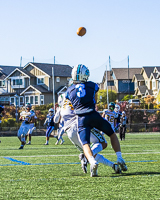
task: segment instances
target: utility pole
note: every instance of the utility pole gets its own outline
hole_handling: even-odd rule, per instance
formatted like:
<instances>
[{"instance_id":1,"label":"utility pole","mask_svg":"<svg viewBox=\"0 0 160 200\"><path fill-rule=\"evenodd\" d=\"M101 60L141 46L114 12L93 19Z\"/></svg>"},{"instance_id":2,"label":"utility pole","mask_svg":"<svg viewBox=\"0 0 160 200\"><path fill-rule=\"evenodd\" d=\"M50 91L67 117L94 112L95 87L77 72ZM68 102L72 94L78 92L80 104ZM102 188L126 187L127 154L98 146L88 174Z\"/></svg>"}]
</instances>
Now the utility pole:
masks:
<instances>
[{"instance_id":1,"label":"utility pole","mask_svg":"<svg viewBox=\"0 0 160 200\"><path fill-rule=\"evenodd\" d=\"M55 113L55 91L54 78L54 67L52 67L52 71L53 85L53 99L54 111L54 115ZM55 55L54 57L54 66L55 64Z\"/></svg>"},{"instance_id":2,"label":"utility pole","mask_svg":"<svg viewBox=\"0 0 160 200\"><path fill-rule=\"evenodd\" d=\"M128 57L128 94L130 98L130 86L129 73L129 54ZM131 119L130 114L131 116L130 110L130 106L128 104L129 108L129 132L131 129Z\"/></svg>"},{"instance_id":3,"label":"utility pole","mask_svg":"<svg viewBox=\"0 0 160 200\"><path fill-rule=\"evenodd\" d=\"M110 55L109 58L109 64L110 76L110 81L111 79L111 68ZM111 87L111 100L113 96L112 95L112 84Z\"/></svg>"},{"instance_id":4,"label":"utility pole","mask_svg":"<svg viewBox=\"0 0 160 200\"><path fill-rule=\"evenodd\" d=\"M108 91L108 77L107 68L107 64L106 66L106 85L107 97L107 108L109 104Z\"/></svg>"}]
</instances>

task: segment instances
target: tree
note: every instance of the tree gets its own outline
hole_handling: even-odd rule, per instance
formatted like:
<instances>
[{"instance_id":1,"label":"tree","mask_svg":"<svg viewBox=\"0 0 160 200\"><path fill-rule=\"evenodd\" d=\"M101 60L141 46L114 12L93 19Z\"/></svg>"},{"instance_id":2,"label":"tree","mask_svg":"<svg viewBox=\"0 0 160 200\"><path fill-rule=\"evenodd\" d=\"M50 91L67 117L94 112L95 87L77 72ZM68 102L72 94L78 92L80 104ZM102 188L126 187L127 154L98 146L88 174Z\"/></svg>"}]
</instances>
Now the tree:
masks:
<instances>
[{"instance_id":1,"label":"tree","mask_svg":"<svg viewBox=\"0 0 160 200\"><path fill-rule=\"evenodd\" d=\"M99 104L103 104L103 105L107 104L107 90L99 90L97 96L97 103ZM112 90L108 90L109 102L115 102L117 98L117 94L114 90L110 91Z\"/></svg>"},{"instance_id":2,"label":"tree","mask_svg":"<svg viewBox=\"0 0 160 200\"><path fill-rule=\"evenodd\" d=\"M133 95L125 95L121 101L128 101L129 99L133 99Z\"/></svg>"},{"instance_id":3,"label":"tree","mask_svg":"<svg viewBox=\"0 0 160 200\"><path fill-rule=\"evenodd\" d=\"M153 96L149 95L148 96L144 98L145 103L148 104L148 109L151 108L153 108L154 98Z\"/></svg>"}]
</instances>

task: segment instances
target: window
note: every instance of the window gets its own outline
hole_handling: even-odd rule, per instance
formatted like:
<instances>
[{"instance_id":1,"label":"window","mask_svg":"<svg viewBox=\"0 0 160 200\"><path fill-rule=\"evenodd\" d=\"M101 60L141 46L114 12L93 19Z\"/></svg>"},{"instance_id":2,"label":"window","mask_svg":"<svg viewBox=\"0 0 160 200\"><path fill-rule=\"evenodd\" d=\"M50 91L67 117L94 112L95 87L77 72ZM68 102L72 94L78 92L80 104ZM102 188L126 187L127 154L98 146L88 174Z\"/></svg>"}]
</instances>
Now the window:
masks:
<instances>
[{"instance_id":1,"label":"window","mask_svg":"<svg viewBox=\"0 0 160 200\"><path fill-rule=\"evenodd\" d=\"M23 106L24 100L24 98L22 97L20 97L20 105Z\"/></svg>"},{"instance_id":2,"label":"window","mask_svg":"<svg viewBox=\"0 0 160 200\"><path fill-rule=\"evenodd\" d=\"M5 87L5 81L2 81L1 79L0 83L0 87Z\"/></svg>"},{"instance_id":3,"label":"window","mask_svg":"<svg viewBox=\"0 0 160 200\"><path fill-rule=\"evenodd\" d=\"M22 79L13 79L13 85L22 85Z\"/></svg>"},{"instance_id":4,"label":"window","mask_svg":"<svg viewBox=\"0 0 160 200\"><path fill-rule=\"evenodd\" d=\"M60 82L60 77L56 77L56 82Z\"/></svg>"},{"instance_id":5,"label":"window","mask_svg":"<svg viewBox=\"0 0 160 200\"><path fill-rule=\"evenodd\" d=\"M148 85L148 81L145 81L146 87Z\"/></svg>"},{"instance_id":6,"label":"window","mask_svg":"<svg viewBox=\"0 0 160 200\"><path fill-rule=\"evenodd\" d=\"M38 103L38 96L35 96L35 105L39 104Z\"/></svg>"},{"instance_id":7,"label":"window","mask_svg":"<svg viewBox=\"0 0 160 200\"><path fill-rule=\"evenodd\" d=\"M154 89L155 87L155 81L152 81L152 85Z\"/></svg>"},{"instance_id":8,"label":"window","mask_svg":"<svg viewBox=\"0 0 160 200\"><path fill-rule=\"evenodd\" d=\"M29 103L29 97L27 97L29 96L25 97L25 102L26 104Z\"/></svg>"},{"instance_id":9,"label":"window","mask_svg":"<svg viewBox=\"0 0 160 200\"><path fill-rule=\"evenodd\" d=\"M135 88L137 88L137 82L135 82Z\"/></svg>"},{"instance_id":10,"label":"window","mask_svg":"<svg viewBox=\"0 0 160 200\"><path fill-rule=\"evenodd\" d=\"M37 84L40 85L40 84L44 84L44 77L38 77L37 80Z\"/></svg>"},{"instance_id":11,"label":"window","mask_svg":"<svg viewBox=\"0 0 160 200\"><path fill-rule=\"evenodd\" d=\"M44 95L41 95L40 98L40 105L44 105Z\"/></svg>"},{"instance_id":12,"label":"window","mask_svg":"<svg viewBox=\"0 0 160 200\"><path fill-rule=\"evenodd\" d=\"M33 96L30 96L30 102L33 106Z\"/></svg>"},{"instance_id":13,"label":"window","mask_svg":"<svg viewBox=\"0 0 160 200\"><path fill-rule=\"evenodd\" d=\"M11 105L14 105L14 97L11 97L10 99Z\"/></svg>"}]
</instances>

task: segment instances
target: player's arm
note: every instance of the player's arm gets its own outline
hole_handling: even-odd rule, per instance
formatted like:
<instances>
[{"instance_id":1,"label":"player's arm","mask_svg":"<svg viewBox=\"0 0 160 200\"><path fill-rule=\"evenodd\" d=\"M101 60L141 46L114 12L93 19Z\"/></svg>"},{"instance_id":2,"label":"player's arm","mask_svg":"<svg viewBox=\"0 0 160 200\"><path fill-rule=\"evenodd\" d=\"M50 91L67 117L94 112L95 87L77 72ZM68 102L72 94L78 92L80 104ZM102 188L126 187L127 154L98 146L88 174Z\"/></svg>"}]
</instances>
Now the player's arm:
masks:
<instances>
[{"instance_id":1,"label":"player's arm","mask_svg":"<svg viewBox=\"0 0 160 200\"><path fill-rule=\"evenodd\" d=\"M62 108L58 107L56 113L54 117L54 121L55 123L59 123L61 118L61 109Z\"/></svg>"}]
</instances>

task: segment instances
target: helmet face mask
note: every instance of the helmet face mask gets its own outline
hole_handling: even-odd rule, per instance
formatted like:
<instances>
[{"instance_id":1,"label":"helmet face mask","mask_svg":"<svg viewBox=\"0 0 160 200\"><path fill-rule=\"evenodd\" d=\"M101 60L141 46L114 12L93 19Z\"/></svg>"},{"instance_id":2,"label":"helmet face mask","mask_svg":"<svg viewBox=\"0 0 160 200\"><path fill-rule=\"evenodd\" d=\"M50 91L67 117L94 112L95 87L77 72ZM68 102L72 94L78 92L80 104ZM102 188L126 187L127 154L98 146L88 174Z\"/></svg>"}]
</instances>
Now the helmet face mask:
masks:
<instances>
[{"instance_id":1,"label":"helmet face mask","mask_svg":"<svg viewBox=\"0 0 160 200\"><path fill-rule=\"evenodd\" d=\"M80 64L75 66L74 67L72 70L72 71L71 75L74 83L83 83L87 81L90 75L88 68L84 65Z\"/></svg>"},{"instance_id":2,"label":"helmet face mask","mask_svg":"<svg viewBox=\"0 0 160 200\"><path fill-rule=\"evenodd\" d=\"M30 103L27 103L26 108L26 110L31 110L32 106Z\"/></svg>"},{"instance_id":3,"label":"helmet face mask","mask_svg":"<svg viewBox=\"0 0 160 200\"><path fill-rule=\"evenodd\" d=\"M54 113L54 110L55 109L51 108L49 110L49 114L51 117Z\"/></svg>"},{"instance_id":4,"label":"helmet face mask","mask_svg":"<svg viewBox=\"0 0 160 200\"><path fill-rule=\"evenodd\" d=\"M114 111L115 107L115 104L114 103L110 103L108 107L110 109L108 110Z\"/></svg>"}]
</instances>

